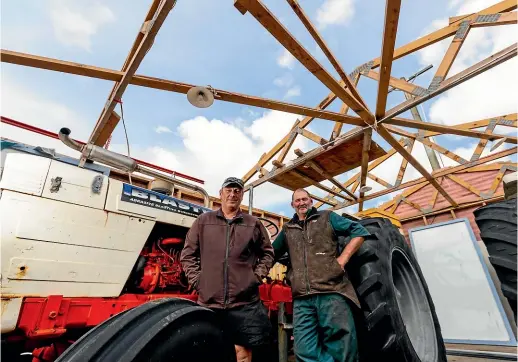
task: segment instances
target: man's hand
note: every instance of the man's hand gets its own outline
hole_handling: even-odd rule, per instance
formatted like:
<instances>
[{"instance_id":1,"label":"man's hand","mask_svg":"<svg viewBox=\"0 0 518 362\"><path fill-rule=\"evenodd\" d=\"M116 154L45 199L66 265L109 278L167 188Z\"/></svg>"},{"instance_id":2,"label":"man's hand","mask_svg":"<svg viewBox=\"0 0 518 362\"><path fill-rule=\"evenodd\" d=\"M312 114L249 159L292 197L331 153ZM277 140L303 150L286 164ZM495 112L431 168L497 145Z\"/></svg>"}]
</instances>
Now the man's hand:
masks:
<instances>
[{"instance_id":1,"label":"man's hand","mask_svg":"<svg viewBox=\"0 0 518 362\"><path fill-rule=\"evenodd\" d=\"M362 237L354 237L356 238L352 238L343 251L340 256L336 259L340 266L344 269L346 264L347 264L353 254L359 249L365 239Z\"/></svg>"},{"instance_id":2,"label":"man's hand","mask_svg":"<svg viewBox=\"0 0 518 362\"><path fill-rule=\"evenodd\" d=\"M345 266L349 260L349 257L343 253L336 259L338 263L341 267L343 270L345 267Z\"/></svg>"}]
</instances>

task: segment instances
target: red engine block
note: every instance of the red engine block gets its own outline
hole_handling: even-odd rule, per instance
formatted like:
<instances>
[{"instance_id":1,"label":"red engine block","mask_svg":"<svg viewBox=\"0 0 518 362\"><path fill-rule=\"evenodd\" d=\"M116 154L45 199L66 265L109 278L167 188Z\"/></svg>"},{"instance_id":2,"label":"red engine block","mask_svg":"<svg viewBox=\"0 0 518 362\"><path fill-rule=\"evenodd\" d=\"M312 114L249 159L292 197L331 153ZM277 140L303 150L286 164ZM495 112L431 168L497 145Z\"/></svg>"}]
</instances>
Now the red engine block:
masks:
<instances>
[{"instance_id":1,"label":"red engine block","mask_svg":"<svg viewBox=\"0 0 518 362\"><path fill-rule=\"evenodd\" d=\"M169 287L176 286L185 290L189 287L182 282L182 269L180 259L181 246L183 245L183 240L176 238L167 238L159 240L151 246L151 250L142 252L141 255L145 257L147 261L145 266L142 280L139 286L146 294L151 294L158 288L164 290Z\"/></svg>"}]
</instances>

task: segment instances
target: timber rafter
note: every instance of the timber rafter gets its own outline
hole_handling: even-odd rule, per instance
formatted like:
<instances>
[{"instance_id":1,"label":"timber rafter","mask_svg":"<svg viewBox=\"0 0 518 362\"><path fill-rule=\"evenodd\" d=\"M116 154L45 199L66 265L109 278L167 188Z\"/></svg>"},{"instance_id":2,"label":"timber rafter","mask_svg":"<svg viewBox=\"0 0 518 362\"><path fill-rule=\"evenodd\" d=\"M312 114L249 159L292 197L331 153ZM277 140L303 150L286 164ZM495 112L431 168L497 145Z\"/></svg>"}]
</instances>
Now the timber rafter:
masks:
<instances>
[{"instance_id":1,"label":"timber rafter","mask_svg":"<svg viewBox=\"0 0 518 362\"><path fill-rule=\"evenodd\" d=\"M397 116L516 56L516 43L450 77L452 66L472 28L517 24L516 0L505 0L475 13L450 18L448 25L400 47L395 48L401 4L401 0L386 0L382 44L379 57L360 65L348 74L297 0L286 0L296 15L327 58L338 75L338 80L305 48L260 0L235 0L234 6L244 15L250 14L288 51L331 92L315 107L311 107L217 89L213 89L216 100L292 113L300 116L287 134L270 150L264 153L243 177L248 188L270 181L286 172L291 172L304 181L328 193L324 196L314 195L317 208L324 203L335 209L356 204L362 209L364 202L408 187L421 188L430 183L435 189L433 200L427 206L419 205L406 198L407 191L385 209L404 203L424 212L434 205L440 194L455 209L457 203L443 186L443 180L447 179L460 185L482 198L482 192L455 174L485 167L487 163L516 153L517 136L496 133L498 126L517 128L517 114L512 114L451 126ZM186 94L194 85L136 74L138 69L169 13L175 4L176 0L153 0L133 45L120 71L1 49L2 62L95 78L115 82L89 139L90 144L104 145L119 122L115 108L128 86L133 85ZM392 74L392 65L394 61L448 38L450 44L429 86L425 88ZM360 135L362 141L360 163L354 175L343 182L315 160L317 156ZM449 158L460 165L431 172L413 156L412 150L420 142L427 149ZM436 143L433 137L447 134L478 140L473 155L465 157ZM403 158L398 176L395 180L386 179L385 175L376 175L374 169L396 154L400 154ZM371 111L357 89L361 76L377 81L377 98ZM317 148L305 153L295 149L296 159L288 161L296 137L304 137L318 144ZM320 135L306 128L315 118L333 122L332 135ZM380 157L369 161L369 151L376 138L382 137L392 148ZM392 89L407 93L406 100L387 110L387 96ZM481 157L488 144L501 140L513 148ZM301 165L329 181L333 187L326 186L295 168ZM412 165L424 178L403 182L408 163ZM368 178L386 189L373 193L364 193ZM326 110L337 98L343 103L339 113ZM496 190L501 178L512 165L500 171L490 190ZM344 126L354 128L342 132ZM351 110L357 115L347 115ZM268 169L269 161L274 167ZM398 141L394 135L402 136Z\"/></svg>"}]
</instances>

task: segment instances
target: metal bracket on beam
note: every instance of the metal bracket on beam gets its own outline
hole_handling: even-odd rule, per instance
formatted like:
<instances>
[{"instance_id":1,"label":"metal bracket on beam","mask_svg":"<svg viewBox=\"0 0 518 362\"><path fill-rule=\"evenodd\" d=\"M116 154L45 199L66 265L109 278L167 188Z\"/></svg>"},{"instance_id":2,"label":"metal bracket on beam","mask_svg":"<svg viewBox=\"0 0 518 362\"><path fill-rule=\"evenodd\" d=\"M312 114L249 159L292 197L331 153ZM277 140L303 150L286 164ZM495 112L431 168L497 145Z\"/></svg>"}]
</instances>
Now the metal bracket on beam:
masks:
<instances>
[{"instance_id":1,"label":"metal bracket on beam","mask_svg":"<svg viewBox=\"0 0 518 362\"><path fill-rule=\"evenodd\" d=\"M154 19L150 20L149 20L143 23L141 27L140 32L145 35L146 34L147 34L152 27L155 21Z\"/></svg>"},{"instance_id":2,"label":"metal bracket on beam","mask_svg":"<svg viewBox=\"0 0 518 362\"><path fill-rule=\"evenodd\" d=\"M454 41L456 39L464 39L469 29L470 25L470 21L468 20L461 22L459 27L454 37Z\"/></svg>"},{"instance_id":3,"label":"metal bracket on beam","mask_svg":"<svg viewBox=\"0 0 518 362\"><path fill-rule=\"evenodd\" d=\"M370 70L374 64L374 61L370 61L370 62L365 63L354 69L352 73L349 74L349 76L352 80L353 79L359 74L367 70Z\"/></svg>"},{"instance_id":4,"label":"metal bracket on beam","mask_svg":"<svg viewBox=\"0 0 518 362\"><path fill-rule=\"evenodd\" d=\"M443 76L435 76L432 81L430 85L427 90L427 93L429 93L433 92L438 89L440 85L444 78Z\"/></svg>"},{"instance_id":5,"label":"metal bracket on beam","mask_svg":"<svg viewBox=\"0 0 518 362\"><path fill-rule=\"evenodd\" d=\"M476 19L475 18L475 22L480 23L484 23L489 22L489 23L498 21L501 15L500 13L495 13L497 14L478 15Z\"/></svg>"}]
</instances>

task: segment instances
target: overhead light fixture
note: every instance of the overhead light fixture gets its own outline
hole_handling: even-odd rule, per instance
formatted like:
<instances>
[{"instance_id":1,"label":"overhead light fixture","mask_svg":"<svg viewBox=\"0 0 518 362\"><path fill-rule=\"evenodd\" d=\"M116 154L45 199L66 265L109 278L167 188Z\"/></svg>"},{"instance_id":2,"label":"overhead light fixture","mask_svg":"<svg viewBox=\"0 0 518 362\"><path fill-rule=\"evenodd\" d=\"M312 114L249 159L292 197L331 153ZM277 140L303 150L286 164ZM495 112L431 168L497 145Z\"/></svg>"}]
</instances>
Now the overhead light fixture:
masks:
<instances>
[{"instance_id":1,"label":"overhead light fixture","mask_svg":"<svg viewBox=\"0 0 518 362\"><path fill-rule=\"evenodd\" d=\"M372 187L368 186L364 186L359 189L360 193L364 193L368 192L372 190Z\"/></svg>"},{"instance_id":2,"label":"overhead light fixture","mask_svg":"<svg viewBox=\"0 0 518 362\"><path fill-rule=\"evenodd\" d=\"M192 87L187 93L187 98L190 103L194 106L200 108L205 108L209 107L213 104L214 100L214 95L212 91L207 88L198 86L196 87Z\"/></svg>"}]
</instances>

